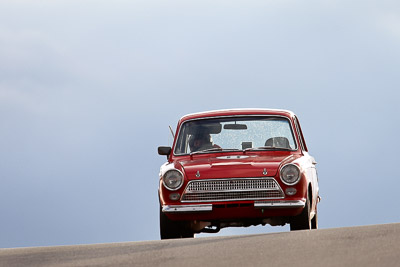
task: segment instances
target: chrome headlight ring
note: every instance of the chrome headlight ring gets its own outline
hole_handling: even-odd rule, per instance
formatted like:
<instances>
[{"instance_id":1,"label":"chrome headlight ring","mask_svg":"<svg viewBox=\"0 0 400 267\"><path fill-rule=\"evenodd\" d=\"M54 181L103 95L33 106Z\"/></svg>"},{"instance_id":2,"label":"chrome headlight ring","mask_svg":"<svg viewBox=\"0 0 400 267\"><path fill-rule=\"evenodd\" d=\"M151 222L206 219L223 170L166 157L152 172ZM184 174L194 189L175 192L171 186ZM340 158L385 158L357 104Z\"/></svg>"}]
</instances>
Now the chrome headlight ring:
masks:
<instances>
[{"instance_id":1,"label":"chrome headlight ring","mask_svg":"<svg viewBox=\"0 0 400 267\"><path fill-rule=\"evenodd\" d=\"M184 180L183 174L180 170L176 169L170 169L163 174L162 179L162 180L164 187L171 191L175 191L181 188L183 184Z\"/></svg>"},{"instance_id":2,"label":"chrome headlight ring","mask_svg":"<svg viewBox=\"0 0 400 267\"><path fill-rule=\"evenodd\" d=\"M280 172L280 178L282 182L286 185L290 185L291 186L297 184L300 180L301 176L301 172L299 167L297 165L290 163L289 164L285 164L285 165L281 167Z\"/></svg>"}]
</instances>

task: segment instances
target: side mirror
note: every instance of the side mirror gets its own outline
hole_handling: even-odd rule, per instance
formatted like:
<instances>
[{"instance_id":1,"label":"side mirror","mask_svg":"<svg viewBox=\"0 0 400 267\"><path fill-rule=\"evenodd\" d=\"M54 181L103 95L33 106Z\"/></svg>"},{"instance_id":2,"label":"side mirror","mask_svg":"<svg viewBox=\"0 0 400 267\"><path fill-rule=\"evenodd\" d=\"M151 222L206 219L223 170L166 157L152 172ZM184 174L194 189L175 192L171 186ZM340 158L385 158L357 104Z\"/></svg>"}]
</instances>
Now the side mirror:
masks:
<instances>
[{"instance_id":1,"label":"side mirror","mask_svg":"<svg viewBox=\"0 0 400 267\"><path fill-rule=\"evenodd\" d=\"M159 147L158 148L158 154L161 155L169 156L171 152L171 147L161 146Z\"/></svg>"}]
</instances>

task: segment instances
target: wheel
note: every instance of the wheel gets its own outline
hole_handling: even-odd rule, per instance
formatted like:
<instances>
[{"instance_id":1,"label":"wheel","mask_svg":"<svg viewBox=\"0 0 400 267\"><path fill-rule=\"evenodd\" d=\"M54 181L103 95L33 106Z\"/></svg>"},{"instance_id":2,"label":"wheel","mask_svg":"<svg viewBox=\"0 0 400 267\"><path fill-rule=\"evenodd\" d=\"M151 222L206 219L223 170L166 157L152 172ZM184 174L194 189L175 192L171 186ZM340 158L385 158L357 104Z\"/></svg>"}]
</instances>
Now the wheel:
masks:
<instances>
[{"instance_id":1,"label":"wheel","mask_svg":"<svg viewBox=\"0 0 400 267\"><path fill-rule=\"evenodd\" d=\"M181 232L181 237L184 238L192 238L194 237L194 233L190 230L188 229Z\"/></svg>"},{"instance_id":2,"label":"wheel","mask_svg":"<svg viewBox=\"0 0 400 267\"><path fill-rule=\"evenodd\" d=\"M192 238L194 237L194 233L187 227L186 226L184 222L176 222L171 220L162 212L161 205L160 206L160 236L162 240L165 239L186 238Z\"/></svg>"},{"instance_id":3,"label":"wheel","mask_svg":"<svg viewBox=\"0 0 400 267\"><path fill-rule=\"evenodd\" d=\"M310 230L312 226L312 223L310 217L310 199L308 195L305 205L305 206L303 210L299 215L292 217L290 224L290 229L291 231L300 230Z\"/></svg>"},{"instance_id":4,"label":"wheel","mask_svg":"<svg viewBox=\"0 0 400 267\"><path fill-rule=\"evenodd\" d=\"M159 214L160 222L160 235L161 239L167 239L180 238L179 225L179 223L172 221L162 212L161 205L160 206L160 216Z\"/></svg>"},{"instance_id":5,"label":"wheel","mask_svg":"<svg viewBox=\"0 0 400 267\"><path fill-rule=\"evenodd\" d=\"M317 207L316 205L314 217L312 218L311 223L311 228L314 229L318 229L318 218Z\"/></svg>"}]
</instances>

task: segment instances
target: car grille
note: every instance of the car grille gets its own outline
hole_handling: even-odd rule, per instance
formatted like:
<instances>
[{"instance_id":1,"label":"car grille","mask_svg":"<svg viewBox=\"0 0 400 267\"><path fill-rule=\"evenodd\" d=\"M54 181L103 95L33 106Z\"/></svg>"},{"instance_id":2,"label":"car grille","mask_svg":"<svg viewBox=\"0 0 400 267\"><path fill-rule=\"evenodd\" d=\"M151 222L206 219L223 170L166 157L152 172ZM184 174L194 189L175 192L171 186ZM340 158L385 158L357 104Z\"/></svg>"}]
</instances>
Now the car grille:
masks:
<instances>
[{"instance_id":1,"label":"car grille","mask_svg":"<svg viewBox=\"0 0 400 267\"><path fill-rule=\"evenodd\" d=\"M274 178L233 178L229 179L198 180L189 182L182 196L181 201L184 202L201 202L224 201L249 200L284 198L284 193Z\"/></svg>"}]
</instances>

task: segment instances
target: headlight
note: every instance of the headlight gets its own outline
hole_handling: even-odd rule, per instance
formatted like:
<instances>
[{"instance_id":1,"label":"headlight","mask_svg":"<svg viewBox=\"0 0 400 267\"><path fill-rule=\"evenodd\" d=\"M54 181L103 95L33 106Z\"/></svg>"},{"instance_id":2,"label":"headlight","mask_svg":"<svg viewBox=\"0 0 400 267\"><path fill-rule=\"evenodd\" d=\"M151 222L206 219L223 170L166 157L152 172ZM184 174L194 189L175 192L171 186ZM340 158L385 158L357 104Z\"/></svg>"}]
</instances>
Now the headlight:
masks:
<instances>
[{"instance_id":1,"label":"headlight","mask_svg":"<svg viewBox=\"0 0 400 267\"><path fill-rule=\"evenodd\" d=\"M280 171L280 177L283 183L287 185L293 185L297 183L300 179L300 171L299 167L293 164L287 164L282 167Z\"/></svg>"},{"instance_id":2,"label":"headlight","mask_svg":"<svg viewBox=\"0 0 400 267\"><path fill-rule=\"evenodd\" d=\"M172 170L168 170L163 176L163 183L166 188L172 191L177 190L183 185L183 174L178 170L174 169Z\"/></svg>"}]
</instances>

